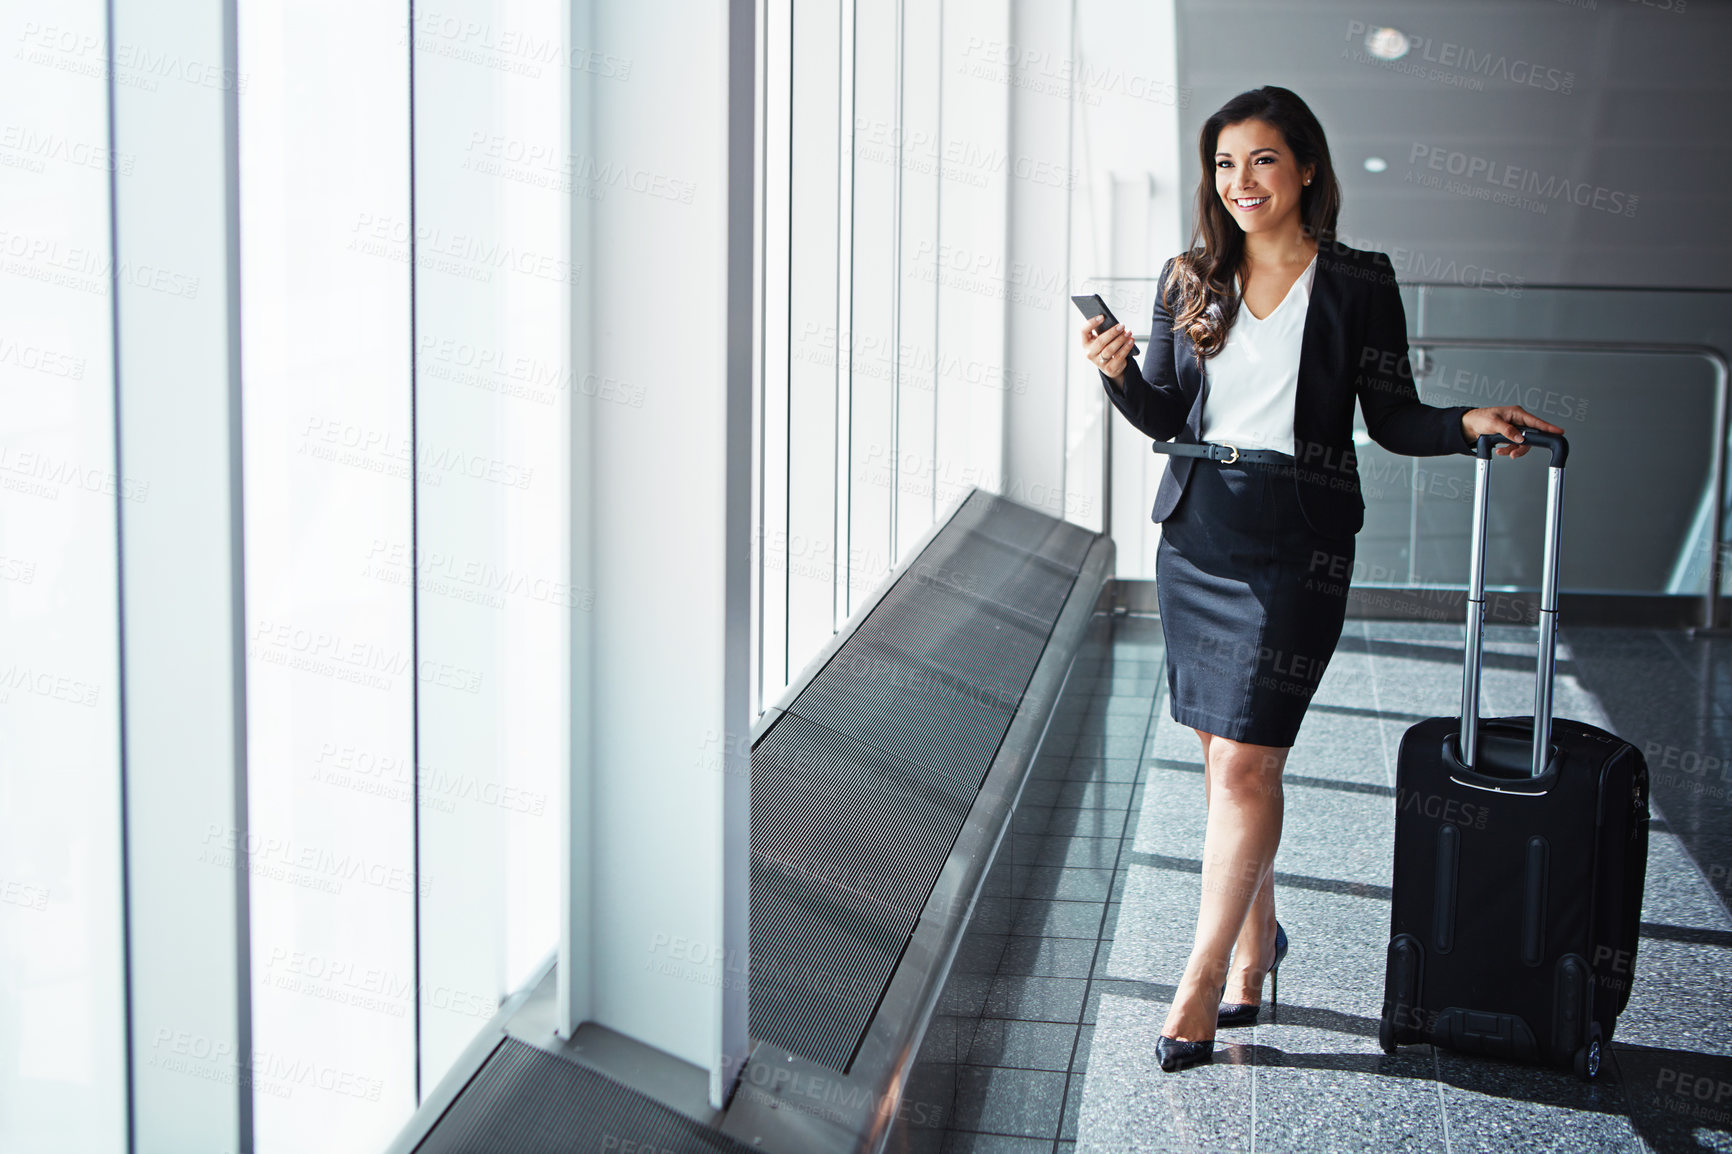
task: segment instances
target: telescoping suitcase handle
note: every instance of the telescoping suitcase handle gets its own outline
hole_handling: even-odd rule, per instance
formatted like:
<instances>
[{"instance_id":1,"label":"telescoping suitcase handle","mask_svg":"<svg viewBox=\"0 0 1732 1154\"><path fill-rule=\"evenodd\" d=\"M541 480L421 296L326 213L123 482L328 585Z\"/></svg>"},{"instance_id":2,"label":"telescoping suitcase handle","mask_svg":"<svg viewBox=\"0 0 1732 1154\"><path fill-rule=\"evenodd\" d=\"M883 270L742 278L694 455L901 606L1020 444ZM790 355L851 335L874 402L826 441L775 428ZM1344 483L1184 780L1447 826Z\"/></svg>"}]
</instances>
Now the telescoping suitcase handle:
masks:
<instances>
[{"instance_id":1,"label":"telescoping suitcase handle","mask_svg":"<svg viewBox=\"0 0 1732 1154\"><path fill-rule=\"evenodd\" d=\"M1460 748L1463 765L1475 769L1479 751L1478 728L1485 600L1485 561L1489 478L1494 446L1505 443L1524 444L1549 450L1547 505L1540 604L1531 773L1537 779L1546 769L1551 735L1562 494L1568 443L1563 435L1524 428L1521 443L1497 434L1480 435L1475 446L1475 481L1462 704L1460 718Z\"/></svg>"}]
</instances>

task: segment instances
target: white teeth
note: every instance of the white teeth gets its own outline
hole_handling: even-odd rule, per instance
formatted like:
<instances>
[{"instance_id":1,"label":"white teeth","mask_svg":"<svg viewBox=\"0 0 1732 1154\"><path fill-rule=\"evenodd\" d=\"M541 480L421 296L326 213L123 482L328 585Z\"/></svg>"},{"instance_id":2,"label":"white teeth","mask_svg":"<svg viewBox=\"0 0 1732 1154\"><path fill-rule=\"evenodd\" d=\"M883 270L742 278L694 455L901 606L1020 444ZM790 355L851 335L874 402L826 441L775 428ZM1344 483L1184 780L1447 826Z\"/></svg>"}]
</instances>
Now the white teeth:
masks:
<instances>
[{"instance_id":1,"label":"white teeth","mask_svg":"<svg viewBox=\"0 0 1732 1154\"><path fill-rule=\"evenodd\" d=\"M1269 197L1263 197L1251 199L1242 199L1236 198L1235 203L1244 210L1253 207L1266 201Z\"/></svg>"}]
</instances>

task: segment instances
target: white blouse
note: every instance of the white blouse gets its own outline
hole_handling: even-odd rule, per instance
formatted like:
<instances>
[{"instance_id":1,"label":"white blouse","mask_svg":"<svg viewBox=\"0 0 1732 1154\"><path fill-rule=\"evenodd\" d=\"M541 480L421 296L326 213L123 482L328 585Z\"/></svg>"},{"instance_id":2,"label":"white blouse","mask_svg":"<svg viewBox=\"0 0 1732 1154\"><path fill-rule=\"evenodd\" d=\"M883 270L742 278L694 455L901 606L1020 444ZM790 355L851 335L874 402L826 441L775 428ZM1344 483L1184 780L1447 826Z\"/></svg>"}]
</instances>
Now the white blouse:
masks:
<instances>
[{"instance_id":1,"label":"white blouse","mask_svg":"<svg viewBox=\"0 0 1732 1154\"><path fill-rule=\"evenodd\" d=\"M1242 449L1270 449L1289 454L1294 452L1295 399L1303 334L1316 264L1316 256L1271 313L1260 320L1242 303L1225 344L1215 356L1203 362L1206 390L1200 431L1203 441L1235 445Z\"/></svg>"}]
</instances>

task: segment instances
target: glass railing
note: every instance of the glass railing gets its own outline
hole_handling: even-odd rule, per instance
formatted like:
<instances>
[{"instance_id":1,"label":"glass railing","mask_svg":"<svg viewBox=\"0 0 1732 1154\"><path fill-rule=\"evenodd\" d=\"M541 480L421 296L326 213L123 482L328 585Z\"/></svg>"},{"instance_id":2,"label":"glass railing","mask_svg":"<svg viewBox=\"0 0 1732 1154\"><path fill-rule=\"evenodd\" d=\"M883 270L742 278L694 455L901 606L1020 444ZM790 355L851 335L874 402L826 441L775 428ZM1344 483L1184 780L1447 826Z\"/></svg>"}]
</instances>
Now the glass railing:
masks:
<instances>
[{"instance_id":1,"label":"glass railing","mask_svg":"<svg viewBox=\"0 0 1732 1154\"><path fill-rule=\"evenodd\" d=\"M1727 354L1732 347L1732 291L1414 284L1403 286L1415 374L1423 401L1438 405L1518 405L1565 429L1572 446L1564 520L1560 587L1567 592L1702 598L1701 620L1716 620L1715 604L1724 592L1726 541ZM1404 589L1465 587L1473 481L1471 458L1410 458L1376 446L1356 417L1360 475L1367 511L1357 550L1355 585ZM1488 588L1511 590L1538 587L1545 490L1542 456L1499 465L1494 472L1488 535ZM1147 279L1098 278L1081 290L1102 292L1120 316L1149 317L1154 283Z\"/></svg>"}]
</instances>

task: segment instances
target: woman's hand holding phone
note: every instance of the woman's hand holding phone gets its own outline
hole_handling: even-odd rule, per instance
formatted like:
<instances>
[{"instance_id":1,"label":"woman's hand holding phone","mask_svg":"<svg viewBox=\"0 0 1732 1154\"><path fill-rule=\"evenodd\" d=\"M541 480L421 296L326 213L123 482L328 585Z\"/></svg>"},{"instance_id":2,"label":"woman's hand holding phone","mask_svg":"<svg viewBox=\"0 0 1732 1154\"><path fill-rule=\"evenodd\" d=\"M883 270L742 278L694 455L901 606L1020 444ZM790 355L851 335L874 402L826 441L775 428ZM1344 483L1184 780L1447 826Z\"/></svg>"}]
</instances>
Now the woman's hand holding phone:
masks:
<instances>
[{"instance_id":1,"label":"woman's hand holding phone","mask_svg":"<svg viewBox=\"0 0 1732 1154\"><path fill-rule=\"evenodd\" d=\"M1118 387L1122 389L1127 362L1134 344L1129 328L1122 323L1107 327L1106 331L1097 333L1097 328L1105 318L1101 314L1088 319L1082 329L1082 341L1090 361Z\"/></svg>"}]
</instances>

